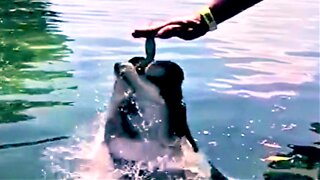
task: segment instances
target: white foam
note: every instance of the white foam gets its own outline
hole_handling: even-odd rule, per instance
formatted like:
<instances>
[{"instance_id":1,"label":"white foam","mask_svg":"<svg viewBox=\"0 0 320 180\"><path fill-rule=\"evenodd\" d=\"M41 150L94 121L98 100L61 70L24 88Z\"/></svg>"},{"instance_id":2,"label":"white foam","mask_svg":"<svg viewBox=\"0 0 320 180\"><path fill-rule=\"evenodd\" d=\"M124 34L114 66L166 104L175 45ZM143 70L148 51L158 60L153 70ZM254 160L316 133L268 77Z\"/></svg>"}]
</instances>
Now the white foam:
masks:
<instances>
[{"instance_id":1,"label":"white foam","mask_svg":"<svg viewBox=\"0 0 320 180\"><path fill-rule=\"evenodd\" d=\"M127 173L138 172L137 170L141 168L141 164L137 163L137 165L125 171L114 170L108 150L103 143L105 118L106 113L99 113L97 118L94 122L92 127L88 127L85 129L94 129L90 136L81 137L81 134L89 133L87 132L83 132L83 128L77 128L75 133L80 135L75 136L65 144L48 147L44 152L44 160L48 162L48 166L46 174L50 171L59 179L77 178L78 179L115 179L120 176ZM188 177L205 179L209 179L210 173L210 166L207 159L203 153L194 153L191 147L184 138L182 141L183 156L180 158L169 158L166 155L160 156L154 161L149 161L148 165L151 166L147 169L151 169L155 166L159 167L163 169L169 168L180 169L184 169Z\"/></svg>"}]
</instances>

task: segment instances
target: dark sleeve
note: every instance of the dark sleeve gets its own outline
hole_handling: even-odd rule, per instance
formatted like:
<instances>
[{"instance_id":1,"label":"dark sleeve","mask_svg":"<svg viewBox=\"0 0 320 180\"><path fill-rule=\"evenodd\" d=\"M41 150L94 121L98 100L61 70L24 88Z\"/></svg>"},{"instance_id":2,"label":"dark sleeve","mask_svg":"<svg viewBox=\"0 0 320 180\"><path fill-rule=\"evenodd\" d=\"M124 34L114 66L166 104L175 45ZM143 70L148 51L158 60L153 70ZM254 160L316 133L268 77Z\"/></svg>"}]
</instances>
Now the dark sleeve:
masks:
<instances>
[{"instance_id":1,"label":"dark sleeve","mask_svg":"<svg viewBox=\"0 0 320 180\"><path fill-rule=\"evenodd\" d=\"M263 0L213 0L209 5L209 7L212 13L217 24L218 24L236 15L250 7L262 1Z\"/></svg>"}]
</instances>

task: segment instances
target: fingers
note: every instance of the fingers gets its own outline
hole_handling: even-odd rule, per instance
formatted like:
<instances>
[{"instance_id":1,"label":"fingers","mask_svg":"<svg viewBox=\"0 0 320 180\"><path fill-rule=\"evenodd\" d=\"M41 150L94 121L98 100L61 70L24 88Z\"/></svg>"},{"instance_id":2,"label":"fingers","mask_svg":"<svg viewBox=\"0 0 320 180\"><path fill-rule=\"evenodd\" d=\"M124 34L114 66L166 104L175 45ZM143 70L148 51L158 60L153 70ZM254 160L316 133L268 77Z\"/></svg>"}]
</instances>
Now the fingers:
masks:
<instances>
[{"instance_id":1,"label":"fingers","mask_svg":"<svg viewBox=\"0 0 320 180\"><path fill-rule=\"evenodd\" d=\"M178 37L186 40L187 39L191 37L192 37L193 40L197 34L193 34L194 30L198 28L199 26L199 22L195 20L191 19L191 20L188 19L186 20L172 21L168 23L160 29L159 30L155 36L156 37L164 39L167 39L173 37Z\"/></svg>"},{"instance_id":2,"label":"fingers","mask_svg":"<svg viewBox=\"0 0 320 180\"><path fill-rule=\"evenodd\" d=\"M164 39L166 39L174 37L178 37L184 40L192 40L204 35L207 31L204 30L194 26L193 27L177 25L170 25L161 29L156 35L156 37Z\"/></svg>"},{"instance_id":3,"label":"fingers","mask_svg":"<svg viewBox=\"0 0 320 180\"><path fill-rule=\"evenodd\" d=\"M174 37L178 37L185 40L192 40L204 35L208 30L208 29L201 24L201 18L197 16L193 16L195 17L191 17L172 19L164 23L157 24L145 29L135 30L132 34L132 36L136 38L140 38L157 37L162 39L166 39Z\"/></svg>"},{"instance_id":4,"label":"fingers","mask_svg":"<svg viewBox=\"0 0 320 180\"><path fill-rule=\"evenodd\" d=\"M153 37L157 34L157 30L151 29L147 29L143 30L135 30L132 34L133 37L136 38L144 38Z\"/></svg>"},{"instance_id":5,"label":"fingers","mask_svg":"<svg viewBox=\"0 0 320 180\"><path fill-rule=\"evenodd\" d=\"M177 34L177 38L178 37L184 40L192 40L198 38L202 36L207 32L205 31L203 31L197 28L187 28L189 29L184 29L184 30Z\"/></svg>"},{"instance_id":6,"label":"fingers","mask_svg":"<svg viewBox=\"0 0 320 180\"><path fill-rule=\"evenodd\" d=\"M163 39L167 39L178 35L181 30L182 27L179 25L169 25L164 27L158 31L155 37L161 38Z\"/></svg>"},{"instance_id":7,"label":"fingers","mask_svg":"<svg viewBox=\"0 0 320 180\"><path fill-rule=\"evenodd\" d=\"M157 37L161 38L162 36L163 35L158 36L158 34L162 34L164 32L158 33L162 28L168 27L168 29L163 31L166 32L171 28L172 28L171 25L179 25L186 24L186 22L183 22L188 20L181 20L181 18L176 18L163 22L152 22L149 27L142 29L136 29L132 34L133 37L136 38L144 38L153 37ZM166 35L166 33L164 37L168 37Z\"/></svg>"},{"instance_id":8,"label":"fingers","mask_svg":"<svg viewBox=\"0 0 320 180\"><path fill-rule=\"evenodd\" d=\"M164 39L167 39L178 35L181 28L181 26L176 24L171 24L173 25L170 25L158 27L154 29L150 28L150 29L139 30L135 30L132 34L133 37L136 38L141 38L156 37Z\"/></svg>"},{"instance_id":9,"label":"fingers","mask_svg":"<svg viewBox=\"0 0 320 180\"><path fill-rule=\"evenodd\" d=\"M167 23L161 22L163 23L156 23L158 24L153 23L152 25L147 28L143 29L136 29L132 34L133 37L136 38L142 38L155 37L159 30L169 24Z\"/></svg>"}]
</instances>

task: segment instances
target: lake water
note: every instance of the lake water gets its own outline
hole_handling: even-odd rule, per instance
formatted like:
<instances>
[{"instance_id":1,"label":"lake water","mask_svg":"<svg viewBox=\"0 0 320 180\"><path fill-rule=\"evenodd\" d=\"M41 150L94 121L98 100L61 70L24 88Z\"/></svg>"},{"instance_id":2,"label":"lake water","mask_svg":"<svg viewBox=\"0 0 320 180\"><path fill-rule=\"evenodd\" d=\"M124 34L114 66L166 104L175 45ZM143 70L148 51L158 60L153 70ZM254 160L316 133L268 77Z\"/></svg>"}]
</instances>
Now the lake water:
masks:
<instances>
[{"instance_id":1,"label":"lake water","mask_svg":"<svg viewBox=\"0 0 320 180\"><path fill-rule=\"evenodd\" d=\"M136 28L146 26L149 22L162 20L180 15L187 15L198 10L209 1L184 0L134 0L109 1L97 0L53 0L49 1L27 0L1 0L0 5L0 145L13 143L30 142L61 136L71 136L70 139L16 148L0 148L0 179L46 179L71 177L76 171L77 165L83 162L90 153L78 153L85 147L87 152L94 152L94 144L103 126L103 115L112 90L113 76L113 64L118 61L125 61L134 56L144 55L144 39L132 39L131 32ZM267 0L220 25L217 31L210 32L203 37L193 41L184 41L177 39L157 40L157 60L171 60L179 64L184 70L186 77L183 86L184 95L188 108L188 121L193 134L198 141L201 149L221 172L227 176L242 179L260 179L267 170L268 163L261 160L271 155L290 152L288 144L309 146L319 139L319 134L309 131L310 123L319 121L319 3L315 0L296 1L282 0Z\"/></svg>"}]
</instances>

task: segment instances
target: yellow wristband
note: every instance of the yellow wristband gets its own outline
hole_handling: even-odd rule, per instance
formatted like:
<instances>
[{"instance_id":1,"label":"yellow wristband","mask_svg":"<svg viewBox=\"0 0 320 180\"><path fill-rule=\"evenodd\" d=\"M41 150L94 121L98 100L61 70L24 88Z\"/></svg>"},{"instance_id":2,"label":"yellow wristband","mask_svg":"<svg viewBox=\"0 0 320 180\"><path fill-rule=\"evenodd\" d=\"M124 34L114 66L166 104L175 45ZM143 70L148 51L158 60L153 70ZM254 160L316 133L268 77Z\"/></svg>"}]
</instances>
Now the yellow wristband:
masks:
<instances>
[{"instance_id":1,"label":"yellow wristband","mask_svg":"<svg viewBox=\"0 0 320 180\"><path fill-rule=\"evenodd\" d=\"M211 12L208 6L206 6L200 11L200 15L202 16L209 27L209 30L212 31L217 29L217 25Z\"/></svg>"}]
</instances>

